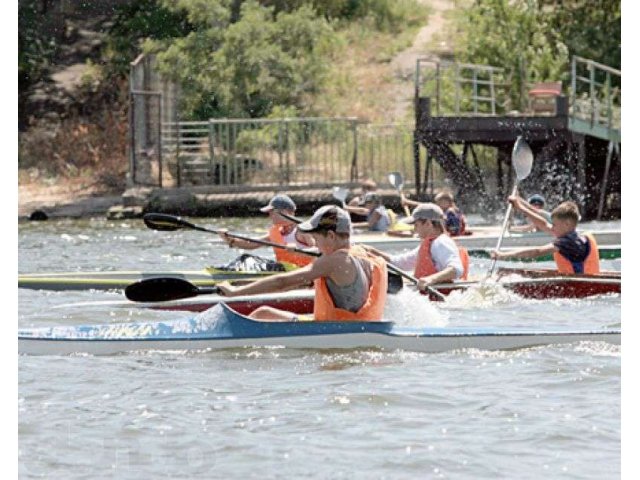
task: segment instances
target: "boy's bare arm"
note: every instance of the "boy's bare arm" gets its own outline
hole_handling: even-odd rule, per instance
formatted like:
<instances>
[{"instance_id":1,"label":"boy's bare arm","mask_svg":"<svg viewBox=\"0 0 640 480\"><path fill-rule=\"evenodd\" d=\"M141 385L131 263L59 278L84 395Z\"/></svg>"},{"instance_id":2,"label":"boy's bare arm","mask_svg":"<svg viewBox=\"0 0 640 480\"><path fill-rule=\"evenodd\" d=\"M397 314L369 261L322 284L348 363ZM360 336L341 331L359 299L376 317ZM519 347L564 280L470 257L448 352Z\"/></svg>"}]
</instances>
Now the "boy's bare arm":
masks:
<instances>
[{"instance_id":1,"label":"boy's bare arm","mask_svg":"<svg viewBox=\"0 0 640 480\"><path fill-rule=\"evenodd\" d=\"M545 218L540 215L537 211L526 202L521 199L517 197L510 197L509 200L513 205L515 209L519 210L529 218L538 230L544 231L552 235L552 225L547 222Z\"/></svg>"},{"instance_id":2,"label":"boy's bare arm","mask_svg":"<svg viewBox=\"0 0 640 480\"><path fill-rule=\"evenodd\" d=\"M369 214L369 210L367 208L356 206L351 206L347 205L345 208L348 212L356 214L362 216L366 216Z\"/></svg>"},{"instance_id":3,"label":"boy's bare arm","mask_svg":"<svg viewBox=\"0 0 640 480\"><path fill-rule=\"evenodd\" d=\"M408 199L404 194L405 193L401 193L401 205L404 206L414 207L419 206L420 202Z\"/></svg>"},{"instance_id":4,"label":"boy's bare arm","mask_svg":"<svg viewBox=\"0 0 640 480\"><path fill-rule=\"evenodd\" d=\"M508 252L502 251L497 251L493 250L491 253L491 258L498 259L521 258L534 258L546 255L555 251L554 243L550 243L539 247L530 247L513 250Z\"/></svg>"}]
</instances>

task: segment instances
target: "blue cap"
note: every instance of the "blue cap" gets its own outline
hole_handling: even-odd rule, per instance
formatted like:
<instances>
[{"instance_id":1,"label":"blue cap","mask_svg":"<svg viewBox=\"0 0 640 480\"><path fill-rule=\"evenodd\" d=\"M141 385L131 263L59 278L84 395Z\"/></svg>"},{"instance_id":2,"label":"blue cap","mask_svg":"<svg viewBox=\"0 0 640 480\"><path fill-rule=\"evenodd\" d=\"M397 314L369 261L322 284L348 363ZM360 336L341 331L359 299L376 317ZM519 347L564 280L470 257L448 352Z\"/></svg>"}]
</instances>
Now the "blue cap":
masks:
<instances>
[{"instance_id":1,"label":"blue cap","mask_svg":"<svg viewBox=\"0 0 640 480\"><path fill-rule=\"evenodd\" d=\"M543 196L539 194L533 194L535 195L531 195L528 199L528 203L533 204L539 204L540 206L544 206L545 204L545 200Z\"/></svg>"},{"instance_id":2,"label":"blue cap","mask_svg":"<svg viewBox=\"0 0 640 480\"><path fill-rule=\"evenodd\" d=\"M270 200L269 204L261 208L260 211L264 212L268 212L272 210L285 210L296 211L296 205L292 199L288 195L284 194L277 194Z\"/></svg>"}]
</instances>

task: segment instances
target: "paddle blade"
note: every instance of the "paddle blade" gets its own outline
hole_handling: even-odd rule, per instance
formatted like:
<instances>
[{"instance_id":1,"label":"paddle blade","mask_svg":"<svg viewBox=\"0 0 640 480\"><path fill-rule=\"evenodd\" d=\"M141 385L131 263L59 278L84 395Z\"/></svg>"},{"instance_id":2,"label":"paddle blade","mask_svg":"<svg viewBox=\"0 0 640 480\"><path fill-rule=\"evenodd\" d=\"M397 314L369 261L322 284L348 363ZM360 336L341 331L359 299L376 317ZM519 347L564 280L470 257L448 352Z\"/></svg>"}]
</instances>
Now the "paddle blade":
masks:
<instances>
[{"instance_id":1,"label":"paddle blade","mask_svg":"<svg viewBox=\"0 0 640 480\"><path fill-rule=\"evenodd\" d=\"M179 217L171 215L156 213L148 213L143 216L143 221L148 228L161 231L174 231L183 228L187 226L185 221Z\"/></svg>"},{"instance_id":2,"label":"paddle blade","mask_svg":"<svg viewBox=\"0 0 640 480\"><path fill-rule=\"evenodd\" d=\"M332 190L332 194L334 198L338 200L342 203L344 203L348 195L348 190L342 187L335 186Z\"/></svg>"},{"instance_id":3,"label":"paddle blade","mask_svg":"<svg viewBox=\"0 0 640 480\"><path fill-rule=\"evenodd\" d=\"M512 153L512 162L518 181L523 180L530 175L533 163L533 152L522 136L518 136L514 145Z\"/></svg>"},{"instance_id":4,"label":"paddle blade","mask_svg":"<svg viewBox=\"0 0 640 480\"><path fill-rule=\"evenodd\" d=\"M392 294L397 293L403 289L404 283L402 276L395 272L389 270L387 277L388 278L387 293Z\"/></svg>"},{"instance_id":5,"label":"paddle blade","mask_svg":"<svg viewBox=\"0 0 640 480\"><path fill-rule=\"evenodd\" d=\"M388 178L389 182L396 190L401 191L404 184L404 180L402 174L399 172L392 172L388 174Z\"/></svg>"},{"instance_id":6,"label":"paddle blade","mask_svg":"<svg viewBox=\"0 0 640 480\"><path fill-rule=\"evenodd\" d=\"M191 283L183 279L170 277L164 278L152 278L139 281L130 285L125 288L125 295L127 299L139 302L156 302L188 298L196 296L200 293L200 289Z\"/></svg>"}]
</instances>

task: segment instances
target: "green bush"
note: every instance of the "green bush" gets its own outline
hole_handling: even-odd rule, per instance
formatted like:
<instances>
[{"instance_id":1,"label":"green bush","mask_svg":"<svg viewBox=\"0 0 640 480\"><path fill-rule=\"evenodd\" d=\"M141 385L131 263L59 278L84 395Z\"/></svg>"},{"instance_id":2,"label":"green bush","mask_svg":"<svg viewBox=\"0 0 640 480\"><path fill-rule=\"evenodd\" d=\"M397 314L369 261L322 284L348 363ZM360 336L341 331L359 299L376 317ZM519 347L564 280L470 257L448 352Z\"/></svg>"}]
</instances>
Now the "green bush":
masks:
<instances>
[{"instance_id":1,"label":"green bush","mask_svg":"<svg viewBox=\"0 0 640 480\"><path fill-rule=\"evenodd\" d=\"M215 17L214 13L220 10L222 3L183 0L179 5L198 28L186 36L167 42L149 42L146 50L157 52L161 71L182 85L183 113L185 117L200 118L223 117L266 117L277 106L291 106L304 111L309 97L319 90L327 70L333 32L326 20L317 16L309 6L303 6L294 11L275 14L273 7L266 7L253 0L242 3L236 23L228 23L219 15L217 23L204 26L203 21Z\"/></svg>"}]
</instances>

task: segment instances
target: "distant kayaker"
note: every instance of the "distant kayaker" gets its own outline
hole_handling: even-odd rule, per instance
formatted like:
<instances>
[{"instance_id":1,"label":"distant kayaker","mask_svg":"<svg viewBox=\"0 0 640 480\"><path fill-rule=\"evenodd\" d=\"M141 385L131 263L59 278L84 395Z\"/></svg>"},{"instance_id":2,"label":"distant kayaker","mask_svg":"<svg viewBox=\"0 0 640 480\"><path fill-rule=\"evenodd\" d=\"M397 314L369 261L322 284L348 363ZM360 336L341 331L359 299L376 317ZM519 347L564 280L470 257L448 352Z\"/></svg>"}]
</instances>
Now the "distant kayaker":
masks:
<instances>
[{"instance_id":1,"label":"distant kayaker","mask_svg":"<svg viewBox=\"0 0 640 480\"><path fill-rule=\"evenodd\" d=\"M298 229L311 235L322 255L311 264L293 271L274 275L243 286L231 286L227 281L219 284L222 294L228 296L248 295L282 291L314 283L315 293L313 321L376 321L382 319L387 292L387 264L380 258L369 253L359 246L351 246L351 221L348 212L336 206L328 205L318 209L309 220L298 225ZM250 314L251 318L269 321L293 321L301 319L297 314L263 305Z\"/></svg>"},{"instance_id":2,"label":"distant kayaker","mask_svg":"<svg viewBox=\"0 0 640 480\"><path fill-rule=\"evenodd\" d=\"M446 231L452 236L462 236L467 234L466 227L466 219L464 215L460 210L455 203L453 195L447 191L442 191L435 196L434 202L443 210L445 218L445 223ZM421 204L419 202L407 199L402 193L401 195L401 200L402 206L416 207Z\"/></svg>"},{"instance_id":3,"label":"distant kayaker","mask_svg":"<svg viewBox=\"0 0 640 480\"><path fill-rule=\"evenodd\" d=\"M374 180L370 179L366 179L361 182L360 189L361 187L361 193L357 195L350 199L347 205L356 207L361 205L362 202L365 195L370 192L375 192L377 189L377 184Z\"/></svg>"},{"instance_id":4,"label":"distant kayaker","mask_svg":"<svg viewBox=\"0 0 640 480\"><path fill-rule=\"evenodd\" d=\"M467 278L469 261L468 252L464 248L457 246L455 242L445 231L444 218L444 213L440 207L433 203L421 203L414 209L411 216L401 221L414 225L414 231L422 240L419 246L406 253L391 255L371 247L365 247L371 252L380 256L389 262L404 270L414 271L414 275L419 281L418 287L421 291L433 284Z\"/></svg>"},{"instance_id":5,"label":"distant kayaker","mask_svg":"<svg viewBox=\"0 0 640 480\"><path fill-rule=\"evenodd\" d=\"M379 195L374 192L368 192L363 197L360 206L346 206L346 210L351 213L363 216L367 218L366 222L359 222L353 223L353 227L367 228L370 231L379 231L383 232L387 231L393 222L390 213L382 203Z\"/></svg>"},{"instance_id":6,"label":"distant kayaker","mask_svg":"<svg viewBox=\"0 0 640 480\"><path fill-rule=\"evenodd\" d=\"M294 215L296 210L296 205L292 199L287 195L283 194L278 194L271 198L269 204L259 209L263 212L268 214L272 222L271 226L268 233L262 237L258 237L257 239L304 249L310 248L314 246L313 240L311 236L298 231L295 223L279 214L279 212L290 215ZM308 256L284 249L274 248L274 253L277 261L283 263L287 263L299 266L304 266L309 264L313 261L313 257ZM260 244L231 237L224 232L219 235L230 247L251 250L262 247Z\"/></svg>"},{"instance_id":7,"label":"distant kayaker","mask_svg":"<svg viewBox=\"0 0 640 480\"><path fill-rule=\"evenodd\" d=\"M544 209L545 205L545 200L543 196L539 194L533 194L528 198L527 202L532 208L536 209L538 214L544 218L548 223L552 223L551 213ZM518 225L510 227L510 232L534 232L539 231L535 225L531 220L527 218L526 224L522 225ZM524 201L523 199L520 200Z\"/></svg>"},{"instance_id":8,"label":"distant kayaker","mask_svg":"<svg viewBox=\"0 0 640 480\"><path fill-rule=\"evenodd\" d=\"M533 222L537 229L551 234L555 237L554 241L543 246L518 249L508 252L499 252L494 250L491 254L492 258L502 259L513 258L533 258L547 255L552 253L559 272L569 274L596 274L600 272L598 247L595 238L589 233L579 235L576 230L580 217L578 206L574 201L566 201L557 206L551 213L551 222L546 221L536 209L519 197L512 195L509 199L515 209L523 213Z\"/></svg>"}]
</instances>

